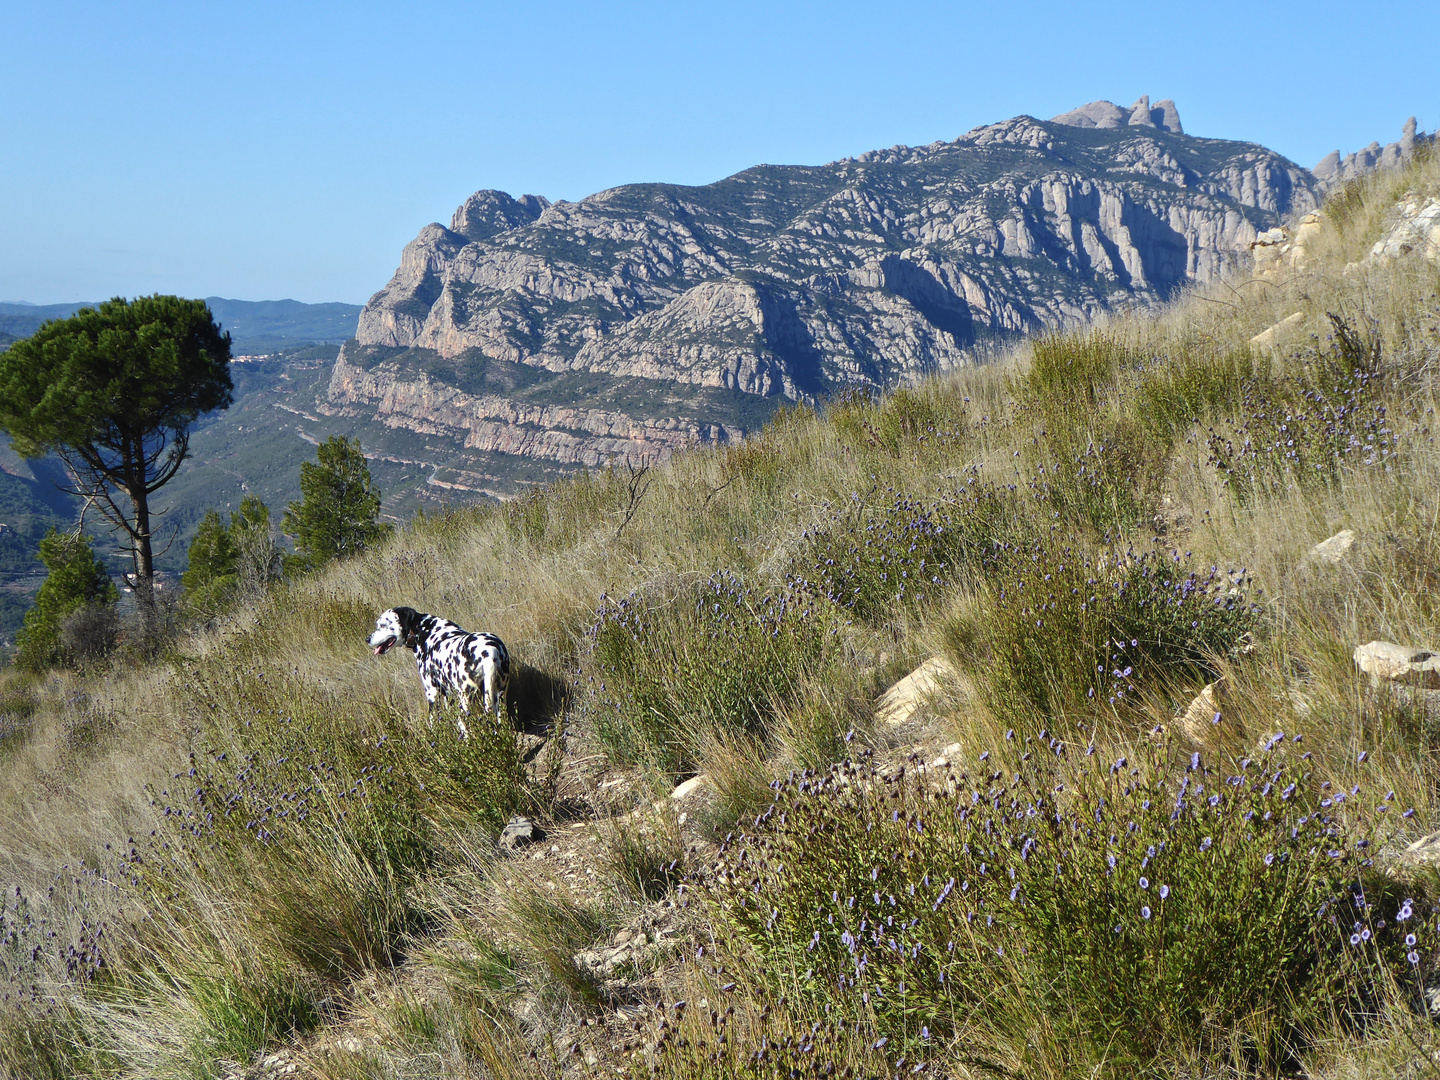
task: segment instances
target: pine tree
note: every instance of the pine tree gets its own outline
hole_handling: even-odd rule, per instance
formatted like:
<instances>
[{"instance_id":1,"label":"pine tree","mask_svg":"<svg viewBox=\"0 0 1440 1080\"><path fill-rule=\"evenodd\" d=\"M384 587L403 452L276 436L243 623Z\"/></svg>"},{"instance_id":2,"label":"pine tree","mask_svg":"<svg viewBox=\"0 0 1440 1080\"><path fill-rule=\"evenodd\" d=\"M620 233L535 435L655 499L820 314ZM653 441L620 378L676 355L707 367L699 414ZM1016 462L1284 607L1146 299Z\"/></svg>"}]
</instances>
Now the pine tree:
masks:
<instances>
[{"instance_id":1,"label":"pine tree","mask_svg":"<svg viewBox=\"0 0 1440 1080\"><path fill-rule=\"evenodd\" d=\"M74 658L62 642L62 630L68 617L87 607L113 606L118 599L118 592L103 564L91 549L88 538L60 532L53 526L39 544L39 558L50 572L37 593L34 605L27 614L17 638L16 666L32 671L70 663ZM97 643L94 652L104 652L109 643Z\"/></svg>"},{"instance_id":2,"label":"pine tree","mask_svg":"<svg viewBox=\"0 0 1440 1080\"><path fill-rule=\"evenodd\" d=\"M373 486L367 463L358 440L351 441L339 436L332 436L317 449L317 462L301 464L300 487L303 499L287 506L281 528L294 539L298 554L295 567L313 569L334 559L349 556L371 546L391 532L391 527L378 521L381 500L379 491Z\"/></svg>"},{"instance_id":3,"label":"pine tree","mask_svg":"<svg viewBox=\"0 0 1440 1080\"><path fill-rule=\"evenodd\" d=\"M120 533L131 555L136 600L150 636L154 619L154 526L150 497L172 479L189 456L189 429L201 414L229 407L233 396L230 372L230 334L221 332L205 302L158 295L127 300L117 298L43 325L36 333L0 353L0 430L10 435L17 450L29 457L55 452L66 465L76 489Z\"/></svg>"},{"instance_id":4,"label":"pine tree","mask_svg":"<svg viewBox=\"0 0 1440 1080\"><path fill-rule=\"evenodd\" d=\"M240 593L257 593L281 576L281 556L268 507L256 495L246 495L237 511L231 513L228 526L223 524L219 511L208 510L198 527L188 552L189 566L182 579L190 606L202 612L223 609Z\"/></svg>"},{"instance_id":5,"label":"pine tree","mask_svg":"<svg viewBox=\"0 0 1440 1080\"><path fill-rule=\"evenodd\" d=\"M188 568L182 576L182 582L187 593L194 597L203 591L212 592L233 586L236 574L236 552L230 530L225 527L218 511L212 508L205 514L188 549Z\"/></svg>"}]
</instances>

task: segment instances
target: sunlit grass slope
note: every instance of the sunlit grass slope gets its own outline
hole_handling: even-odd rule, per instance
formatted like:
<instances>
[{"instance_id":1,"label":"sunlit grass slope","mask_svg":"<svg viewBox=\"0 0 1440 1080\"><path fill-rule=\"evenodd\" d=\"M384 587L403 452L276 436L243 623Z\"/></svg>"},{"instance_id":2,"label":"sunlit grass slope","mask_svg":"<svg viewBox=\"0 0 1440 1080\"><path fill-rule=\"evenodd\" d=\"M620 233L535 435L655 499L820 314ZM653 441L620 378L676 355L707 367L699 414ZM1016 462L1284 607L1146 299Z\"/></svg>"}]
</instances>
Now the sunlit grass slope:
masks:
<instances>
[{"instance_id":1,"label":"sunlit grass slope","mask_svg":"<svg viewBox=\"0 0 1440 1080\"><path fill-rule=\"evenodd\" d=\"M179 641L165 660L0 684L0 848L8 889L0 929L0 1068L12 1076L231 1076L282 1050L320 1076L787 1075L1095 1076L1386 1075L1433 1068L1426 990L1440 981L1433 873L1397 861L1395 852L1437 826L1440 729L1425 695L1375 689L1355 671L1351 649L1375 638L1439 645L1440 471L1433 435L1440 337L1440 271L1422 258L1366 259L1401 192L1440 195L1440 166L1427 162L1344 189L1303 263L1276 280L1236 282L1078 335L1036 339L1006 361L905 389L782 413L752 442L574 478L500 508L419 519L382 548L277 590ZM408 657L374 658L363 643L378 610L402 603L502 635L518 662L510 725L430 726ZM905 726L875 721L876 698L924 660L947 660L940 693ZM500 855L495 837L514 814L529 815L579 853L571 878L548 873L555 851ZM649 919L669 928L617 974L584 961ZM1348 527L1358 542L1338 565L1310 557L1314 544ZM1209 683L1217 715L1182 732L1178 718ZM682 818L668 792L701 773L704 798Z\"/></svg>"}]
</instances>

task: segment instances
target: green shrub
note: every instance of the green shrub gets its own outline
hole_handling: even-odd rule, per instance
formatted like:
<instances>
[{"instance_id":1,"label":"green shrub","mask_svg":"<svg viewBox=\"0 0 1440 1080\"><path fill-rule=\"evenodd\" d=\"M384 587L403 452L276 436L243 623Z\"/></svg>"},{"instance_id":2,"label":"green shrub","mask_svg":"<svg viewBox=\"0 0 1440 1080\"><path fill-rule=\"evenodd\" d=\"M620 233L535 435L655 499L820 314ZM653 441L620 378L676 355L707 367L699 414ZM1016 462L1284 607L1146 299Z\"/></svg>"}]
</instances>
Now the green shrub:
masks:
<instances>
[{"instance_id":1,"label":"green shrub","mask_svg":"<svg viewBox=\"0 0 1440 1080\"><path fill-rule=\"evenodd\" d=\"M86 606L114 605L119 595L105 568L83 535L62 534L53 526L39 544L38 556L50 573L36 594L34 605L25 617L24 625L17 635L16 667L35 671L74 661L74 656L65 649L61 640L62 627L66 618ZM109 640L94 642L94 652L105 653L114 645L113 633Z\"/></svg>"},{"instance_id":2,"label":"green shrub","mask_svg":"<svg viewBox=\"0 0 1440 1080\"><path fill-rule=\"evenodd\" d=\"M662 1012L653 1032L654 1076L679 1080L821 1080L832 1077L890 1077L909 1073L903 1058L898 1067L890 1067L885 1044L861 1034L858 1024L805 1007L782 996L765 995L765 1005L743 1011L737 1009L730 994L718 994L699 1005L677 1000Z\"/></svg>"},{"instance_id":3,"label":"green shrub","mask_svg":"<svg viewBox=\"0 0 1440 1080\"><path fill-rule=\"evenodd\" d=\"M16 1007L0 1006L0 1076L8 1080L78 1080L91 1077L122 1075L123 1062L102 1040L70 1002L60 1001L47 1006L27 1005Z\"/></svg>"},{"instance_id":4,"label":"green shrub","mask_svg":"<svg viewBox=\"0 0 1440 1080\"><path fill-rule=\"evenodd\" d=\"M1228 775L1191 756L1184 768L1170 766L1160 745L1132 764L1075 752L1043 731L979 758L974 770L883 775L867 760L776 781L774 803L744 836L727 844L702 887L721 940L744 944L728 957L766 975L772 989L847 1018L873 1017L871 1033L912 1058L924 1059L959 1035L980 1058L1041 1016L1093 1064L1140 1066L1188 1050L1225 1055L1231 1032L1261 1014L1291 1046L1336 1008L1358 1021L1378 1009L1389 985L1406 986L1418 1005L1420 951L1434 946L1434 913L1369 866L1389 803L1372 819L1349 812L1361 795L1317 780L1282 735Z\"/></svg>"},{"instance_id":5,"label":"green shrub","mask_svg":"<svg viewBox=\"0 0 1440 1080\"><path fill-rule=\"evenodd\" d=\"M694 767L699 745L709 731L764 732L778 705L795 698L805 675L819 670L831 652L833 629L802 582L782 593L756 595L733 573L719 571L701 585L664 596L633 593L616 601L604 597L588 635L592 651L587 662L593 678L590 700L597 734L618 762L648 762L673 773Z\"/></svg>"},{"instance_id":6,"label":"green shrub","mask_svg":"<svg viewBox=\"0 0 1440 1080\"><path fill-rule=\"evenodd\" d=\"M217 1060L248 1062L261 1050L283 1039L312 1030L321 1019L309 989L284 969L267 972L249 970L242 974L205 972L180 977L186 997L193 1004L199 1023L190 1045L191 1066L199 1076L208 1075Z\"/></svg>"},{"instance_id":7,"label":"green shrub","mask_svg":"<svg viewBox=\"0 0 1440 1080\"><path fill-rule=\"evenodd\" d=\"M230 533L223 523L218 511L211 507L203 517L187 552L187 569L182 576L182 583L187 592L193 594L208 586L218 586L222 582L230 588L234 588L236 571L236 555Z\"/></svg>"},{"instance_id":8,"label":"green shrub","mask_svg":"<svg viewBox=\"0 0 1440 1080\"><path fill-rule=\"evenodd\" d=\"M1256 624L1259 610L1242 594L1248 582L1243 570L1236 573L1190 568L1188 557L1156 546L1140 551L1114 543L1095 555L1051 537L1028 545L999 545L992 554L991 611L982 632L990 651L984 684L997 715L1056 720L1063 716L1107 716L1140 704L1146 695L1164 692L1178 682L1214 678L1216 661L1231 651ZM951 627L949 635L959 641L971 627ZM975 644L965 641L958 652L974 654Z\"/></svg>"},{"instance_id":9,"label":"green shrub","mask_svg":"<svg viewBox=\"0 0 1440 1080\"><path fill-rule=\"evenodd\" d=\"M1342 236L1346 234L1356 220L1363 217L1368 195L1373 184L1373 176L1364 176L1349 180L1327 196L1323 206L1323 212L1333 223Z\"/></svg>"},{"instance_id":10,"label":"green shrub","mask_svg":"<svg viewBox=\"0 0 1440 1080\"><path fill-rule=\"evenodd\" d=\"M545 539L549 521L549 509L552 499L547 497L548 492L535 491L522 494L504 505L503 513L508 532L513 537L538 545Z\"/></svg>"},{"instance_id":11,"label":"green shrub","mask_svg":"<svg viewBox=\"0 0 1440 1080\"><path fill-rule=\"evenodd\" d=\"M938 387L899 389L881 398L873 398L865 392L852 390L843 392L825 415L844 441L853 446L869 446L891 457L956 446L965 440L967 420L963 399Z\"/></svg>"},{"instance_id":12,"label":"green shrub","mask_svg":"<svg viewBox=\"0 0 1440 1080\"><path fill-rule=\"evenodd\" d=\"M548 893L522 879L508 894L505 910L506 921L513 929L526 952L537 958L552 987L571 1000L592 1007L603 1003L604 998L595 977L576 962L575 954L603 937L609 928L605 916L597 906L581 904L562 896Z\"/></svg>"},{"instance_id":13,"label":"green shrub","mask_svg":"<svg viewBox=\"0 0 1440 1080\"><path fill-rule=\"evenodd\" d=\"M1117 335L1105 330L1097 330L1084 334L1046 334L1032 340L1032 364L1015 386L1020 405L1038 410L1043 420L1051 426L1068 427L1079 417L1091 413L1112 394L1117 372L1137 359Z\"/></svg>"},{"instance_id":14,"label":"green shrub","mask_svg":"<svg viewBox=\"0 0 1440 1080\"><path fill-rule=\"evenodd\" d=\"M1126 386L1148 364L1111 332L1100 330L1084 335L1050 335L1034 341L1032 365L1015 386L1017 415L1033 425L1035 435L1022 449L1032 474L1028 485L1035 498L1048 504L1057 519L1071 526L1086 524L1099 533L1129 530L1153 515L1168 462L1170 444L1154 439L1145 422L1127 402Z\"/></svg>"},{"instance_id":15,"label":"green shrub","mask_svg":"<svg viewBox=\"0 0 1440 1080\"><path fill-rule=\"evenodd\" d=\"M1247 388L1270 386L1272 379L1270 362L1256 358L1247 348L1218 355L1185 350L1174 356L1159 355L1134 366L1128 371L1129 385L1126 390L1127 405L1148 437L1167 445L1179 434L1199 423L1233 413L1243 406Z\"/></svg>"}]
</instances>

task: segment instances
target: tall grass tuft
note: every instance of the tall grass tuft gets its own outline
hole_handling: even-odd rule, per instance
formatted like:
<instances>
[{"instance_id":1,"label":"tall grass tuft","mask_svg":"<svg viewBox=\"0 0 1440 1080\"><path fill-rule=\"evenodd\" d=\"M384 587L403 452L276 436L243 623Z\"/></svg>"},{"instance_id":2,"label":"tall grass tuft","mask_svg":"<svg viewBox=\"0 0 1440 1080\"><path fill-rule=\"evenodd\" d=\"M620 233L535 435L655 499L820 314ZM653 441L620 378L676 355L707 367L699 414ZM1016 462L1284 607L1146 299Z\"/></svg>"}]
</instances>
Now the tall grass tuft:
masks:
<instances>
[{"instance_id":1,"label":"tall grass tuft","mask_svg":"<svg viewBox=\"0 0 1440 1080\"><path fill-rule=\"evenodd\" d=\"M591 694L595 730L616 761L649 763L672 773L695 768L699 742L708 731L763 733L777 707L799 693L803 677L820 669L833 647L834 627L803 582L792 581L783 592L755 592L734 573L720 571L698 585L650 593L634 592L617 600L604 599L589 634Z\"/></svg>"}]
</instances>

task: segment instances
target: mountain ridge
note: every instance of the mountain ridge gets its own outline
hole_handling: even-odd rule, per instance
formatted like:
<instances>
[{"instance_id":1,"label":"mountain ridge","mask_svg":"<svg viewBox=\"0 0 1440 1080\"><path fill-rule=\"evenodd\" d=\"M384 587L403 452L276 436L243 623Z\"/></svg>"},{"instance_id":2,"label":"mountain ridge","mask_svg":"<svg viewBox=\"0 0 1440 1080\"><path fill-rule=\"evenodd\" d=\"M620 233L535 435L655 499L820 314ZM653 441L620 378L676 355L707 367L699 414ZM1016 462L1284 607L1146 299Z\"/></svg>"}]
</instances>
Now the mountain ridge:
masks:
<instances>
[{"instance_id":1,"label":"mountain ridge","mask_svg":"<svg viewBox=\"0 0 1440 1080\"><path fill-rule=\"evenodd\" d=\"M303 345L340 343L352 337L362 305L335 303L309 304L291 299L259 301L246 301L210 296L205 299L217 321L232 334L233 352L237 355L271 352ZM98 306L99 301L38 305L22 301L0 302L0 348L11 341L29 336L49 320L68 317L82 308Z\"/></svg>"},{"instance_id":2,"label":"mountain ridge","mask_svg":"<svg viewBox=\"0 0 1440 1080\"><path fill-rule=\"evenodd\" d=\"M1128 110L1100 101L1047 121L1023 115L920 147L895 146L815 166L758 165L707 185L626 184L571 202L483 189L467 198L446 224L427 224L404 250L396 273L360 312L355 342L342 348L324 407L396 427L412 423L446 429L463 445L512 444L537 453L557 442L540 434L545 422L522 418L501 438L491 429L501 408L492 395L466 396L461 370L479 364L518 365L543 380L582 374L728 392L772 403L811 402L842 388L891 386L976 362L1018 335L1079 325L1111 312L1165 300L1188 282L1207 282L1244 269L1257 234L1319 205L1319 187L1311 172L1260 145L1185 135L1174 102L1142 98ZM624 430L623 449L605 448L600 434L576 452L576 463L627 455L665 457L672 448L650 437L656 417L642 407L628 412L605 409L604 431ZM746 434L696 403L672 418L705 440L732 441ZM445 408L419 416L444 385Z\"/></svg>"}]
</instances>

